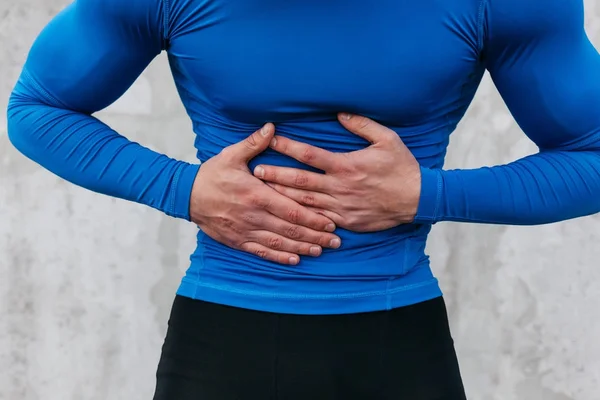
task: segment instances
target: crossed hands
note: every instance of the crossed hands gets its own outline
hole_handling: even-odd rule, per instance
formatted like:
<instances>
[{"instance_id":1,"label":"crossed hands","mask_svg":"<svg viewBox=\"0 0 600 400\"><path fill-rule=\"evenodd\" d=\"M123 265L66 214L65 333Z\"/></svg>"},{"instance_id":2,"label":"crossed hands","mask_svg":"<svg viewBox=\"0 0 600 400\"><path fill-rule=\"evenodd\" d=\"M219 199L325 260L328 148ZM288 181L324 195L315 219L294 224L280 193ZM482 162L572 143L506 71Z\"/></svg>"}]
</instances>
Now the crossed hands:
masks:
<instances>
[{"instance_id":1,"label":"crossed hands","mask_svg":"<svg viewBox=\"0 0 600 400\"><path fill-rule=\"evenodd\" d=\"M273 124L267 124L243 141L223 149L221 153L202 164L193 187L190 208L191 220L211 238L226 245L281 264L298 265L300 255L318 257L324 248L339 248L341 239L333 233L337 227L357 232L369 232L383 230L413 221L417 211L421 188L420 168L416 159L395 132L365 117L341 113L337 118L346 129L372 143L364 149L346 153L336 153L276 135ZM299 169L258 164L250 173L247 163L268 147L322 171L317 173Z\"/></svg>"}]
</instances>

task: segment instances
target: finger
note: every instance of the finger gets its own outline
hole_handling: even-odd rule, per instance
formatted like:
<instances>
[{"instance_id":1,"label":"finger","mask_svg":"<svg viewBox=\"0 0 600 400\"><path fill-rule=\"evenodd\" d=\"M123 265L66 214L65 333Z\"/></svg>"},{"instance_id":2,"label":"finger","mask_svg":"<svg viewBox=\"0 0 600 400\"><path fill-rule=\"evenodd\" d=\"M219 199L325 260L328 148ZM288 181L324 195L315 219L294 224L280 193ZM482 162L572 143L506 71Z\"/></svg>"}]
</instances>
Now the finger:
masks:
<instances>
[{"instance_id":1,"label":"finger","mask_svg":"<svg viewBox=\"0 0 600 400\"><path fill-rule=\"evenodd\" d=\"M306 227L291 223L285 220L272 215L268 215L264 218L261 218L261 224L255 227L262 230L267 230L293 240L317 245L326 248L338 248L341 244L341 240L338 236L328 232L319 232ZM327 218L323 216L308 210L305 211L323 218Z\"/></svg>"},{"instance_id":2,"label":"finger","mask_svg":"<svg viewBox=\"0 0 600 400\"><path fill-rule=\"evenodd\" d=\"M239 142L225 148L222 152L223 154L227 154L231 157L232 161L246 163L267 149L271 140L274 135L275 129L273 123L267 123L260 129L253 133L245 139Z\"/></svg>"},{"instance_id":3,"label":"finger","mask_svg":"<svg viewBox=\"0 0 600 400\"><path fill-rule=\"evenodd\" d=\"M308 190L322 192L327 192L331 185L331 177L324 174L317 173L294 168L282 167L267 165L259 165L255 167L253 172L254 176L264 181L276 183L286 186Z\"/></svg>"},{"instance_id":4,"label":"finger","mask_svg":"<svg viewBox=\"0 0 600 400\"><path fill-rule=\"evenodd\" d=\"M270 147L278 152L293 158L302 163L327 172L333 172L336 168L336 162L339 160L335 153L304 143L292 140L288 138L280 136L274 136L270 143Z\"/></svg>"},{"instance_id":5,"label":"finger","mask_svg":"<svg viewBox=\"0 0 600 400\"><path fill-rule=\"evenodd\" d=\"M254 231L252 235L253 236L253 240L260 244L273 250L301 255L316 257L322 254L322 247L318 245L289 239L269 231Z\"/></svg>"},{"instance_id":6,"label":"finger","mask_svg":"<svg viewBox=\"0 0 600 400\"><path fill-rule=\"evenodd\" d=\"M300 204L307 206L331 210L335 209L338 204L335 198L327 194L288 187L275 183L268 183L266 184L279 193L295 201Z\"/></svg>"},{"instance_id":7,"label":"finger","mask_svg":"<svg viewBox=\"0 0 600 400\"><path fill-rule=\"evenodd\" d=\"M332 221L322 215L315 213L300 205L294 201L278 193L264 184L257 188L256 193L251 200L251 204L255 207L266 211L271 215L295 225L299 225L318 231L331 232L335 231L336 227Z\"/></svg>"},{"instance_id":8,"label":"finger","mask_svg":"<svg viewBox=\"0 0 600 400\"><path fill-rule=\"evenodd\" d=\"M395 140L399 140L398 134L392 130L366 117L345 113L340 113L337 118L345 128L351 132L363 138L373 144L390 142Z\"/></svg>"},{"instance_id":9,"label":"finger","mask_svg":"<svg viewBox=\"0 0 600 400\"><path fill-rule=\"evenodd\" d=\"M310 207L306 207L310 210L318 214L320 214L328 218L334 222L338 227L346 228L345 223L345 222L342 216L334 212L327 209L322 208Z\"/></svg>"},{"instance_id":10,"label":"finger","mask_svg":"<svg viewBox=\"0 0 600 400\"><path fill-rule=\"evenodd\" d=\"M256 256L269 261L275 262L286 265L297 265L300 260L299 255L286 252L279 251L273 250L259 243L253 242L245 242L240 246L240 250L253 254Z\"/></svg>"}]
</instances>

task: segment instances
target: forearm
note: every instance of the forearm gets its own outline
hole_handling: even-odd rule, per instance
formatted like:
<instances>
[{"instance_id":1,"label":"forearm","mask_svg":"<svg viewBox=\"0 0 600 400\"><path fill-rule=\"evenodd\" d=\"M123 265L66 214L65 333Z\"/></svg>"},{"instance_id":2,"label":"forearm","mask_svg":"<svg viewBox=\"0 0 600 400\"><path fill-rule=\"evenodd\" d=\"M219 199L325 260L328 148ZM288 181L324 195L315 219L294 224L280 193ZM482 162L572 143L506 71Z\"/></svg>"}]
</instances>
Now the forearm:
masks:
<instances>
[{"instance_id":1,"label":"forearm","mask_svg":"<svg viewBox=\"0 0 600 400\"><path fill-rule=\"evenodd\" d=\"M189 219L189 201L192 185L199 166L172 159L128 140L97 119L89 115L62 108L38 90L25 72L20 79L10 99L8 110L8 129L9 137L14 146L26 156L57 175L75 184L97 192L141 203L160 210L171 216Z\"/></svg>"},{"instance_id":2,"label":"forearm","mask_svg":"<svg viewBox=\"0 0 600 400\"><path fill-rule=\"evenodd\" d=\"M468 170L431 170L423 169L422 199L420 204L416 222L460 221L465 222L516 225L533 225L557 222L600 212L600 148L591 146L579 151L544 151L506 165Z\"/></svg>"}]
</instances>

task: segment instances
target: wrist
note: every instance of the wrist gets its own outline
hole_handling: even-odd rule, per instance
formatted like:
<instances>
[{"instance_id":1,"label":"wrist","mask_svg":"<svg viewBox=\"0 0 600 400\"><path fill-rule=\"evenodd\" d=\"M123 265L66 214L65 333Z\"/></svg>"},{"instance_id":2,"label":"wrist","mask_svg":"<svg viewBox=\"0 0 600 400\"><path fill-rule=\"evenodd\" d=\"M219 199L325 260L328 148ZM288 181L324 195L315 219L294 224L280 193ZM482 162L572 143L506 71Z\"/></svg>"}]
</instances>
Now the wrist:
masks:
<instances>
[{"instance_id":1,"label":"wrist","mask_svg":"<svg viewBox=\"0 0 600 400\"><path fill-rule=\"evenodd\" d=\"M439 215L443 182L442 174L440 169L432 169L420 166L421 178L421 187L417 211L413 223L424 224L432 224L439 221L440 215Z\"/></svg>"},{"instance_id":2,"label":"wrist","mask_svg":"<svg viewBox=\"0 0 600 400\"><path fill-rule=\"evenodd\" d=\"M190 221L190 207L192 191L193 187L200 165L184 163L183 162L174 176L171 187L170 202L169 209L165 212L170 216L180 218Z\"/></svg>"}]
</instances>

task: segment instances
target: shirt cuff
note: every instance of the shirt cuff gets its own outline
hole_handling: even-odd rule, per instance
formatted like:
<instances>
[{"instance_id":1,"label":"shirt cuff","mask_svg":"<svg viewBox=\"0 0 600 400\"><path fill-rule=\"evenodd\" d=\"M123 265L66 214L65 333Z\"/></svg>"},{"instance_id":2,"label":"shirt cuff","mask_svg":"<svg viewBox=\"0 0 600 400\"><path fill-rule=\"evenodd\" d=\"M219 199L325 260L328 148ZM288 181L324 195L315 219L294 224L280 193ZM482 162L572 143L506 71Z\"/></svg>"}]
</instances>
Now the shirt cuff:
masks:
<instances>
[{"instance_id":1,"label":"shirt cuff","mask_svg":"<svg viewBox=\"0 0 600 400\"><path fill-rule=\"evenodd\" d=\"M417 213L413 222L419 224L432 224L439 221L438 215L443 182L440 169L431 169L420 166L421 176L421 191Z\"/></svg>"},{"instance_id":2,"label":"shirt cuff","mask_svg":"<svg viewBox=\"0 0 600 400\"><path fill-rule=\"evenodd\" d=\"M190 201L193 185L200 166L201 165L190 164L184 163L182 167L180 167L177 173L174 177L172 187L171 204L166 213L170 216L184 219L190 222Z\"/></svg>"}]
</instances>

